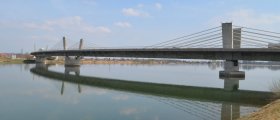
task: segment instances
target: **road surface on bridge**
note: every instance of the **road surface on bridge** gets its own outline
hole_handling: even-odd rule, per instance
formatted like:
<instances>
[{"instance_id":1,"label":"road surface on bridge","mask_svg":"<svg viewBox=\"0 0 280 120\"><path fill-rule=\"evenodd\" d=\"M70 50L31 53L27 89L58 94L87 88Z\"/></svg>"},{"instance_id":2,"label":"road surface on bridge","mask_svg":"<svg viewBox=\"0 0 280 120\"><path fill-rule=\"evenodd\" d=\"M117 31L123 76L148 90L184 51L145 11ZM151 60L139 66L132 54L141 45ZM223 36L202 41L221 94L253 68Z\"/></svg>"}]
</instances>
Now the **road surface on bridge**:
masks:
<instances>
[{"instance_id":1,"label":"road surface on bridge","mask_svg":"<svg viewBox=\"0 0 280 120\"><path fill-rule=\"evenodd\" d=\"M147 58L161 58L184 59L198 59L219 60L238 60L271 61L280 61L280 49L258 48L239 48L235 49L217 48L186 48L182 49L176 48L156 48L158 49L152 48L141 48L137 49L94 49L72 50L60 50L42 51L32 52L31 54L35 56L82 56L105 57L124 57Z\"/></svg>"}]
</instances>

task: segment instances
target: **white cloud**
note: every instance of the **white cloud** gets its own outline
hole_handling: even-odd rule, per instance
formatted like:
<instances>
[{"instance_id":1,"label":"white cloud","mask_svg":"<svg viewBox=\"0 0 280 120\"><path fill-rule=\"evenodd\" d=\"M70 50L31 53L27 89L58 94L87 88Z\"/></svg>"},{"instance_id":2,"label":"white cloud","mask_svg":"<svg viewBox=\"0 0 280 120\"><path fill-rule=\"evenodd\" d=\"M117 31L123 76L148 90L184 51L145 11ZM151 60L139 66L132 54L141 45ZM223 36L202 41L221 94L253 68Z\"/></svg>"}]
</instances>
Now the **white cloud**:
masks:
<instances>
[{"instance_id":1,"label":"white cloud","mask_svg":"<svg viewBox=\"0 0 280 120\"><path fill-rule=\"evenodd\" d=\"M69 17L52 20L46 20L45 22L41 23L25 23L22 25L26 28L33 29L37 29L49 31L56 31L60 30L71 31L84 32L88 34L93 33L110 33L111 31L110 29L104 26L98 26L94 27L88 24L84 21L83 20L80 16L72 16L74 17Z\"/></svg>"},{"instance_id":2,"label":"white cloud","mask_svg":"<svg viewBox=\"0 0 280 120\"><path fill-rule=\"evenodd\" d=\"M156 9L161 10L162 9L162 5L159 3L155 3L155 5Z\"/></svg>"},{"instance_id":3,"label":"white cloud","mask_svg":"<svg viewBox=\"0 0 280 120\"><path fill-rule=\"evenodd\" d=\"M271 25L276 24L280 24L280 15L276 14L258 13L252 10L246 9L240 9L224 14L226 15L216 17L214 18L210 21L211 23L224 22L233 22L233 24L238 25L254 27L261 26Z\"/></svg>"},{"instance_id":4,"label":"white cloud","mask_svg":"<svg viewBox=\"0 0 280 120\"><path fill-rule=\"evenodd\" d=\"M115 25L119 27L126 28L130 28L131 26L132 25L128 22L116 22Z\"/></svg>"},{"instance_id":5,"label":"white cloud","mask_svg":"<svg viewBox=\"0 0 280 120\"><path fill-rule=\"evenodd\" d=\"M123 8L122 11L123 14L127 16L143 17L145 17L149 16L149 14L135 9L131 8Z\"/></svg>"}]
</instances>

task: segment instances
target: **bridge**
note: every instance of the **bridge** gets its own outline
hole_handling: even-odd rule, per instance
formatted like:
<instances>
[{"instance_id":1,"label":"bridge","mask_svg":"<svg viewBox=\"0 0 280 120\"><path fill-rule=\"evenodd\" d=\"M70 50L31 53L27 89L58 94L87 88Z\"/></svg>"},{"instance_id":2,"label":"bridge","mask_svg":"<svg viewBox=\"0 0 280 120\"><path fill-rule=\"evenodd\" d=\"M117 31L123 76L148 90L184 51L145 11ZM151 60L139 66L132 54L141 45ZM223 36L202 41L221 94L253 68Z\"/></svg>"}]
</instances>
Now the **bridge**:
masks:
<instances>
[{"instance_id":1,"label":"bridge","mask_svg":"<svg viewBox=\"0 0 280 120\"><path fill-rule=\"evenodd\" d=\"M32 55L39 56L84 56L107 57L124 57L147 58L164 58L185 59L197 59L220 60L248 60L271 61L280 61L280 49L257 48L241 48L237 49L219 48L162 48L158 49L152 48L142 49L138 48L140 49L94 49L72 50L63 50L45 51L33 52Z\"/></svg>"},{"instance_id":2,"label":"bridge","mask_svg":"<svg viewBox=\"0 0 280 120\"><path fill-rule=\"evenodd\" d=\"M263 30L258 29L232 25L232 23L222 23L222 25L195 33L148 46L128 48L109 48L99 47L89 48L83 47L84 43L82 39L80 41L77 48L68 48L66 42L65 36L62 41L63 45L58 44L54 46L62 47L62 49L56 49L37 51L30 53L36 57L36 63L43 63L48 57L55 56L65 56L65 74L55 72L37 68L31 69L32 73L59 81L99 87L136 93L179 98L194 99L200 101L214 101L220 103L239 103L247 105L253 104L262 105L267 103L275 97L273 93L269 92L238 90L239 81L245 79L245 72L239 70L238 60L263 61L280 61L280 33ZM188 59L225 60L224 65L224 71L220 71L219 77L224 80L224 89L214 88L209 88L192 86L170 85L154 83L137 82L122 80L74 75L66 74L72 69L80 65L80 61L84 56L103 57L123 57L146 58L163 58ZM222 113L233 114L230 111L235 108L223 104ZM60 93L63 93L63 85ZM79 71L74 71L78 74L79 74ZM237 107L239 111L241 109Z\"/></svg>"},{"instance_id":3,"label":"bridge","mask_svg":"<svg viewBox=\"0 0 280 120\"><path fill-rule=\"evenodd\" d=\"M173 39L152 45L138 48L83 48L83 39L80 40L78 49L71 49L67 48L66 43L66 37L63 38L63 49L55 49L43 51L37 51L30 53L36 57L36 62L44 62L47 57L54 56L65 56L65 65L79 65L81 60L82 56L107 57L123 57L146 58L164 58L187 59L198 59L219 60L223 60L232 61L235 65L238 64L238 60L266 61L280 61L280 49L276 49L280 47L280 33L272 32L264 30L237 26L232 25L232 23L222 23L222 25L220 26L205 30L192 34Z\"/></svg>"}]
</instances>

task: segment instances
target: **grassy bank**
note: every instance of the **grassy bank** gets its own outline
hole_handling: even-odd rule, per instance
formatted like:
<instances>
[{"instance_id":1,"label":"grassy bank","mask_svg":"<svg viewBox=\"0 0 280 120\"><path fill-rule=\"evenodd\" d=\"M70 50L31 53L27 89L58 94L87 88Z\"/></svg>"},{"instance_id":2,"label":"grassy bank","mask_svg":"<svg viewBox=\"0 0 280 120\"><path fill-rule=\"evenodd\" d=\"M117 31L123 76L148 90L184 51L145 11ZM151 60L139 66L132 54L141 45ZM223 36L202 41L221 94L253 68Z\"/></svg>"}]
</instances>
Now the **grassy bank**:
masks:
<instances>
[{"instance_id":1,"label":"grassy bank","mask_svg":"<svg viewBox=\"0 0 280 120\"><path fill-rule=\"evenodd\" d=\"M24 60L25 59L13 59L2 57L0 57L0 64L22 64Z\"/></svg>"},{"instance_id":2,"label":"grassy bank","mask_svg":"<svg viewBox=\"0 0 280 120\"><path fill-rule=\"evenodd\" d=\"M277 100L263 107L258 111L251 114L247 116L245 116L237 120L280 120L280 99Z\"/></svg>"}]
</instances>

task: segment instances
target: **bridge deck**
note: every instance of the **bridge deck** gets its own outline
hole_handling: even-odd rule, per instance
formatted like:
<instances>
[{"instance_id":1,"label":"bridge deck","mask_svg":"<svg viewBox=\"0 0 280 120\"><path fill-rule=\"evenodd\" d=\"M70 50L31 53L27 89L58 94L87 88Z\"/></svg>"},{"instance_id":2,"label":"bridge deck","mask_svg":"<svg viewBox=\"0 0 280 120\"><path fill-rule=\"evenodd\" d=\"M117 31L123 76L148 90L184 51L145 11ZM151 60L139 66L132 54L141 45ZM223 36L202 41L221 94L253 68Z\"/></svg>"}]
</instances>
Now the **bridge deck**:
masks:
<instances>
[{"instance_id":1,"label":"bridge deck","mask_svg":"<svg viewBox=\"0 0 280 120\"><path fill-rule=\"evenodd\" d=\"M188 48L182 49L176 48L172 48L152 49L149 48L145 49L94 49L72 50L64 50L42 51L30 53L33 55L38 56L83 56L106 57L125 57L148 58L165 58L186 59L200 59L223 60L249 60L272 61L280 61L280 49L257 48L243 48L235 49L213 48Z\"/></svg>"}]
</instances>

